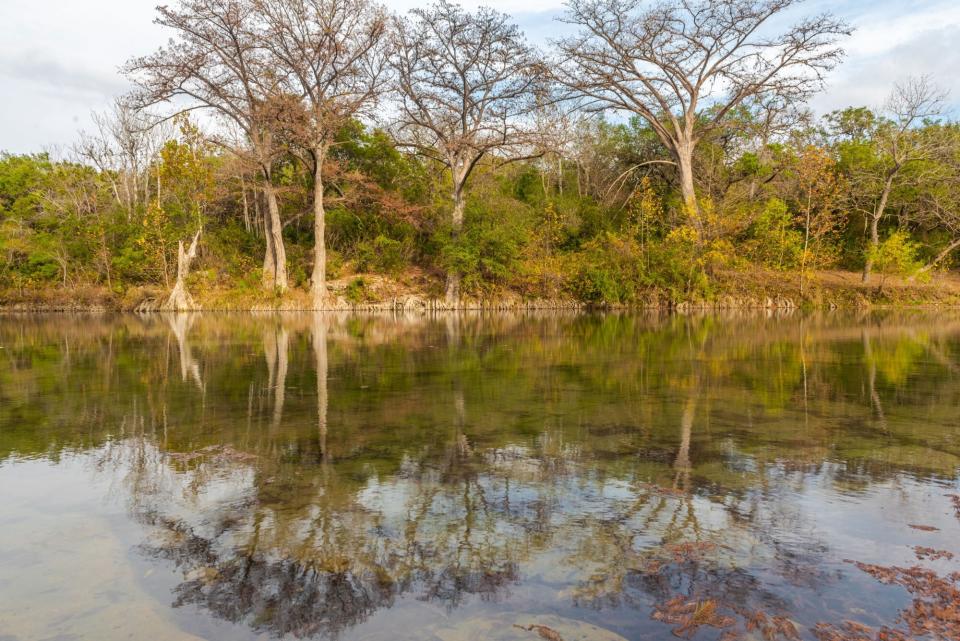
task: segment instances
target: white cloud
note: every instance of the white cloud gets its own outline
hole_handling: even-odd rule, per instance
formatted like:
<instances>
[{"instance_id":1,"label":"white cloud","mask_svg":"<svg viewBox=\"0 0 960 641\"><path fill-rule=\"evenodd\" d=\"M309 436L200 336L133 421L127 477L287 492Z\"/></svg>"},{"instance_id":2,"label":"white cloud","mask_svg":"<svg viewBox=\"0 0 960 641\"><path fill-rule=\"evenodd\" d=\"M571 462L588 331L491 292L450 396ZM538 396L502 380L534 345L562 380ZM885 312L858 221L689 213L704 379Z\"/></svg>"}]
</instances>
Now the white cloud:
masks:
<instances>
[{"instance_id":1,"label":"white cloud","mask_svg":"<svg viewBox=\"0 0 960 641\"><path fill-rule=\"evenodd\" d=\"M893 46L865 56L851 56L845 64L833 73L828 90L811 101L815 110L821 113L851 105L857 106L880 107L889 94L894 83L912 76L929 75L933 82L949 92L948 101L955 106L960 98L960 50L956 45L960 40L960 24L915 33L910 39L901 39Z\"/></svg>"},{"instance_id":2,"label":"white cloud","mask_svg":"<svg viewBox=\"0 0 960 641\"><path fill-rule=\"evenodd\" d=\"M152 23L156 0L86 0L1 0L0 5L0 81L4 90L0 107L0 149L23 152L34 151L51 144L70 145L80 127L89 127L89 111L103 108L126 86L116 69L131 56L148 53L164 42L168 34ZM880 105L894 81L909 75L932 74L938 83L951 91L953 102L960 102L960 3L943 0L908 2L899 0L809 0L792 14L827 10L842 15L858 28L845 45L849 55L845 63L831 75L829 89L813 101L814 108L821 112L852 104ZM567 28L553 20L562 10L563 0L489 0L486 4L511 14L534 42L541 44ZM422 0L388 0L389 9L400 12L422 4ZM482 3L477 0L464 0L465 5L472 8Z\"/></svg>"}]
</instances>

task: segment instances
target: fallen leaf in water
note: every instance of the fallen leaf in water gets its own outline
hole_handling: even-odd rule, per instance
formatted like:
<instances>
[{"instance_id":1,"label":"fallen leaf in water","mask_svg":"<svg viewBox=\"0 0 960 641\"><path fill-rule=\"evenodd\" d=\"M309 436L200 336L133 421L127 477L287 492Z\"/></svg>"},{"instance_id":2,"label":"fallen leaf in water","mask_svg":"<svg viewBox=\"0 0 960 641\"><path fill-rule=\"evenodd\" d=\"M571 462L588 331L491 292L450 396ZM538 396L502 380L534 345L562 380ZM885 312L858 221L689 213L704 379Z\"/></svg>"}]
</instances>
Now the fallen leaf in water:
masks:
<instances>
[{"instance_id":1,"label":"fallen leaf in water","mask_svg":"<svg viewBox=\"0 0 960 641\"><path fill-rule=\"evenodd\" d=\"M562 636L555 630L547 626L538 624L531 624L526 626L514 624L514 627L530 632L536 631L540 637L549 641L563 641Z\"/></svg>"},{"instance_id":2,"label":"fallen leaf in water","mask_svg":"<svg viewBox=\"0 0 960 641\"><path fill-rule=\"evenodd\" d=\"M713 599L701 600L689 600L681 594L667 601L654 606L652 618L665 623L678 626L671 631L676 637L691 638L701 626L724 628L732 627L735 623L734 618L718 614L718 603Z\"/></svg>"},{"instance_id":3,"label":"fallen leaf in water","mask_svg":"<svg viewBox=\"0 0 960 641\"><path fill-rule=\"evenodd\" d=\"M933 526L918 524L909 524L910 528L917 530L929 532L935 531L939 531L939 528Z\"/></svg>"},{"instance_id":4,"label":"fallen leaf in water","mask_svg":"<svg viewBox=\"0 0 960 641\"><path fill-rule=\"evenodd\" d=\"M953 505L956 517L960 520L960 495L956 494L948 494L947 496L950 498Z\"/></svg>"},{"instance_id":5,"label":"fallen leaf in water","mask_svg":"<svg viewBox=\"0 0 960 641\"><path fill-rule=\"evenodd\" d=\"M954 554L952 552L944 550L938 550L933 548L922 546L915 546L914 549L917 558L921 560L938 560L943 559L950 560L954 558Z\"/></svg>"},{"instance_id":6,"label":"fallen leaf in water","mask_svg":"<svg viewBox=\"0 0 960 641\"><path fill-rule=\"evenodd\" d=\"M906 568L895 566L890 567L856 562L852 562L861 570L869 574L882 583L902 586L914 597L909 607L900 611L899 620L907 626L910 634L918 636L930 635L936 638L960 641L960 590L957 585L960 581L960 573L953 573L944 578L932 570L918 566ZM885 634L887 639L899 639L897 630L888 630ZM877 639L881 638L878 632Z\"/></svg>"},{"instance_id":7,"label":"fallen leaf in water","mask_svg":"<svg viewBox=\"0 0 960 641\"><path fill-rule=\"evenodd\" d=\"M877 630L863 624L851 621L845 621L842 625L819 623L812 628L813 635L820 641L911 641L908 636L901 631L884 626Z\"/></svg>"}]
</instances>

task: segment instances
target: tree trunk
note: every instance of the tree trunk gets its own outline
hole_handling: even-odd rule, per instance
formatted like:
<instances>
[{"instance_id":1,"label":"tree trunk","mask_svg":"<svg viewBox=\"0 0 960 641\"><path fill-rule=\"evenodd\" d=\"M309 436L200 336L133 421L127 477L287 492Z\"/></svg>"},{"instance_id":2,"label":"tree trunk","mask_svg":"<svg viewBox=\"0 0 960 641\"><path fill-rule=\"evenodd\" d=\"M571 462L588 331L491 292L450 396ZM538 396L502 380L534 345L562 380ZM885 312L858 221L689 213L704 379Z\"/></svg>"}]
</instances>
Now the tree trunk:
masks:
<instances>
[{"instance_id":1,"label":"tree trunk","mask_svg":"<svg viewBox=\"0 0 960 641\"><path fill-rule=\"evenodd\" d=\"M323 309L327 296L325 263L326 263L325 229L324 188L322 171L327 149L324 145L318 145L313 150L315 164L314 173L313 207L314 211L314 263L311 284L314 309Z\"/></svg>"},{"instance_id":2,"label":"tree trunk","mask_svg":"<svg viewBox=\"0 0 960 641\"><path fill-rule=\"evenodd\" d=\"M285 250L282 237L282 223L280 218L279 207L275 187L268 182L265 187L265 191L268 208L268 213L270 221L268 246L272 244L274 263L273 267L274 271L273 287L281 293L285 292L288 287Z\"/></svg>"},{"instance_id":3,"label":"tree trunk","mask_svg":"<svg viewBox=\"0 0 960 641\"><path fill-rule=\"evenodd\" d=\"M932 260L926 265L919 269L917 273L924 273L932 269L949 255L954 250L960 247L960 238L953 241Z\"/></svg>"},{"instance_id":4,"label":"tree trunk","mask_svg":"<svg viewBox=\"0 0 960 641\"><path fill-rule=\"evenodd\" d=\"M868 283L873 267L874 262L873 257L879 246L879 234L878 227L880 218L876 214L872 214L870 222L870 240L866 254L864 268L862 278L862 283Z\"/></svg>"},{"instance_id":5,"label":"tree trunk","mask_svg":"<svg viewBox=\"0 0 960 641\"><path fill-rule=\"evenodd\" d=\"M898 168L894 168L888 174L878 203L871 215L870 224L870 243L867 250L862 278L863 283L868 283L873 267L873 257L879 246L879 223L886 209L895 176Z\"/></svg>"},{"instance_id":6,"label":"tree trunk","mask_svg":"<svg viewBox=\"0 0 960 641\"><path fill-rule=\"evenodd\" d=\"M184 243L181 239L178 243L178 253L177 276L175 284L168 299L161 309L168 311L185 311L199 309L187 290L185 281L189 274L191 262L196 256L201 230L198 229L188 249L184 250Z\"/></svg>"},{"instance_id":7,"label":"tree trunk","mask_svg":"<svg viewBox=\"0 0 960 641\"><path fill-rule=\"evenodd\" d=\"M685 213L692 221L702 241L704 233L703 223L701 219L699 205L695 189L693 162L693 143L683 142L677 145L675 151L682 199Z\"/></svg>"},{"instance_id":8,"label":"tree trunk","mask_svg":"<svg viewBox=\"0 0 960 641\"><path fill-rule=\"evenodd\" d=\"M809 247L811 220L811 204L808 196L805 220L804 237L803 252L801 258L800 289L801 298L804 293L804 289L806 270Z\"/></svg>"},{"instance_id":9,"label":"tree trunk","mask_svg":"<svg viewBox=\"0 0 960 641\"><path fill-rule=\"evenodd\" d=\"M262 278L264 287L268 289L275 287L276 281L276 261L273 242L273 236L271 232L271 219L269 215L262 215L262 225L265 242L265 249L263 265L263 273Z\"/></svg>"},{"instance_id":10,"label":"tree trunk","mask_svg":"<svg viewBox=\"0 0 960 641\"><path fill-rule=\"evenodd\" d=\"M247 232L251 232L251 223L249 214L249 210L246 187L242 176L240 176L243 213L243 217L244 227Z\"/></svg>"},{"instance_id":11,"label":"tree trunk","mask_svg":"<svg viewBox=\"0 0 960 641\"><path fill-rule=\"evenodd\" d=\"M255 233L258 234L265 232L261 210L261 201L260 194L255 187L252 189L254 209L252 227Z\"/></svg>"},{"instance_id":12,"label":"tree trunk","mask_svg":"<svg viewBox=\"0 0 960 641\"><path fill-rule=\"evenodd\" d=\"M452 233L455 240L460 236L463 227L465 208L465 202L462 183L456 183L454 189L454 206L452 214ZM448 306L455 307L459 305L460 295L460 275L455 269L451 269L447 275L446 292L445 299Z\"/></svg>"}]
</instances>

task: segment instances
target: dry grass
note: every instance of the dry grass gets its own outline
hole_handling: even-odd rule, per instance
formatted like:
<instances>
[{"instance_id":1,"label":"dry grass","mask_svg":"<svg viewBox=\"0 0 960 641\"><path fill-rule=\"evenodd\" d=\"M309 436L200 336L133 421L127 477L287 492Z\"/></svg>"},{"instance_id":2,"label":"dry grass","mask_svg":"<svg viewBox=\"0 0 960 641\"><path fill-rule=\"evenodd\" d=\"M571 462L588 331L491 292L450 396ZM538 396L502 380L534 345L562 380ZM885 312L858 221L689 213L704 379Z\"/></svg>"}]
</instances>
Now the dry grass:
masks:
<instances>
[{"instance_id":1,"label":"dry grass","mask_svg":"<svg viewBox=\"0 0 960 641\"><path fill-rule=\"evenodd\" d=\"M775 305L848 308L878 306L913 307L921 306L960 307L960 273L937 273L927 282L916 282L896 277L874 277L865 285L859 272L834 270L817 272L809 276L801 296L798 275L791 273L755 270L751 272L726 273L719 276L715 296L709 301L699 301L708 307L716 303L726 307L761 307ZM167 292L157 287L132 287L120 296L104 287L81 286L67 288L55 287L33 290L0 292L0 311L92 311L152 309L166 296ZM341 300L341 307L357 303L382 303L409 296L430 300L442 297L443 283L439 276L419 269L411 269L392 277L379 274L356 274L329 281L332 301ZM312 308L312 301L307 290L293 288L281 297L257 290L244 290L217 287L191 292L203 310L295 310ZM349 300L349 287L359 279L363 281L363 301ZM492 298L517 304L523 298L513 291ZM650 291L649 301L664 301L665 297ZM670 303L698 302L674 300Z\"/></svg>"}]
</instances>

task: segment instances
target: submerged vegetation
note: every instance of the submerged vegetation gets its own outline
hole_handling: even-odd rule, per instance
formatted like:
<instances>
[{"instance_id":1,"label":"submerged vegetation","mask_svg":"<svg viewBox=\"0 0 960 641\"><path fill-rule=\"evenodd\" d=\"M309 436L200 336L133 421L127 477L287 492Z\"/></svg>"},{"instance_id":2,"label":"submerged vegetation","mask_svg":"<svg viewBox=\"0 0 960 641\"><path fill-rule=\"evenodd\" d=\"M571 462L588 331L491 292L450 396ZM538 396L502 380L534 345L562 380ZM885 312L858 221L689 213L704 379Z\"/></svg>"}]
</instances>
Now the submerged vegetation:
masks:
<instances>
[{"instance_id":1,"label":"submerged vegetation","mask_svg":"<svg viewBox=\"0 0 960 641\"><path fill-rule=\"evenodd\" d=\"M0 155L0 295L7 304L56 302L130 307L322 307L376 302L414 294L421 299L546 299L605 305L718 299L725 295L782 296L817 303L831 286L882 299L892 283L923 282L956 264L960 235L960 125L944 117L945 97L930 78L904 79L880 108L851 107L816 119L802 106L840 59L847 26L828 15L806 17L777 35L769 23L796 2L780 0L666 3L647 8L632 0L572 1L565 16L574 34L538 52L505 15L486 9L470 12L445 1L398 18L366 0L187 0L159 10L158 20L173 36L169 45L124 66L135 87L64 155ZM825 270L862 273L862 285L833 283Z\"/></svg>"},{"instance_id":2,"label":"submerged vegetation","mask_svg":"<svg viewBox=\"0 0 960 641\"><path fill-rule=\"evenodd\" d=\"M0 614L8 631L23 638L46 638L69 630L86 637L89 623L129 618L128 600L118 606L100 590L92 603L74 598L97 576L119 591L127 575L144 577L150 596L128 591L177 624L169 634L143 626L139 635L168 638L261 638L553 641L691 638L712 641L879 641L960 639L960 573L957 418L960 317L912 312L808 315L786 311L720 315L543 313L431 315L275 314L131 314L97 318L42 315L0 319L0 477L7 497L0 543L9 556L37 564L0 563ZM88 536L100 545L126 533L111 557L89 555L98 572L79 573ZM64 483L86 488L84 502ZM112 626L100 638L120 637Z\"/></svg>"}]
</instances>

